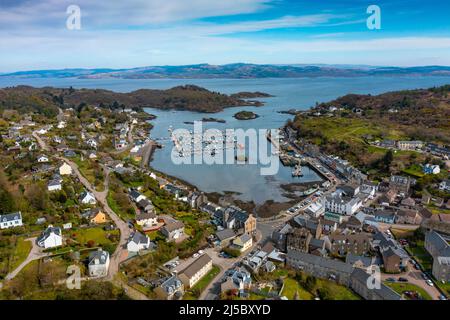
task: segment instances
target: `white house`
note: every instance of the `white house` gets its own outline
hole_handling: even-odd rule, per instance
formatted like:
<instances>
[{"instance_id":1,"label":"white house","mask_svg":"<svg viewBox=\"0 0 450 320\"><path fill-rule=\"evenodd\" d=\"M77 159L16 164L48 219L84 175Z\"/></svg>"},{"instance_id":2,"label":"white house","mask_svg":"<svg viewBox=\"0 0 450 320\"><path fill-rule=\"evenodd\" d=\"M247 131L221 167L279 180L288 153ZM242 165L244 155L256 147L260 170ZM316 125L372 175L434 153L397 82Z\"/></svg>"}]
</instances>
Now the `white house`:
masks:
<instances>
[{"instance_id":1,"label":"white house","mask_svg":"<svg viewBox=\"0 0 450 320\"><path fill-rule=\"evenodd\" d=\"M22 218L20 210L19 212L12 213L4 215L0 215L0 229L4 229L22 226L23 225Z\"/></svg>"},{"instance_id":2,"label":"white house","mask_svg":"<svg viewBox=\"0 0 450 320\"><path fill-rule=\"evenodd\" d=\"M156 226L158 223L157 217L155 213L151 211L148 212L139 214L137 214L135 219L137 224L140 226L147 227L147 228L150 227Z\"/></svg>"},{"instance_id":3,"label":"white house","mask_svg":"<svg viewBox=\"0 0 450 320\"><path fill-rule=\"evenodd\" d=\"M440 169L439 165L426 164L423 168L423 172L426 174L438 174L440 173Z\"/></svg>"},{"instance_id":4,"label":"white house","mask_svg":"<svg viewBox=\"0 0 450 320\"><path fill-rule=\"evenodd\" d=\"M87 140L86 144L90 147L96 149L98 144L97 145L97 141L96 140L91 138L92 139Z\"/></svg>"},{"instance_id":5,"label":"white house","mask_svg":"<svg viewBox=\"0 0 450 320\"><path fill-rule=\"evenodd\" d=\"M88 154L88 158L91 159L96 159L97 157L96 153L95 152L91 152Z\"/></svg>"},{"instance_id":6,"label":"white house","mask_svg":"<svg viewBox=\"0 0 450 320\"><path fill-rule=\"evenodd\" d=\"M136 231L130 238L127 244L127 250L130 252L138 252L142 250L145 250L150 248L150 240L148 236L144 235L141 233Z\"/></svg>"},{"instance_id":7,"label":"white house","mask_svg":"<svg viewBox=\"0 0 450 320\"><path fill-rule=\"evenodd\" d=\"M109 266L110 262L110 257L108 252L100 249L98 251L92 252L89 256L89 264L88 262L89 276L92 277L103 277L107 275L108 273Z\"/></svg>"},{"instance_id":8,"label":"white house","mask_svg":"<svg viewBox=\"0 0 450 320\"><path fill-rule=\"evenodd\" d=\"M89 204L93 205L97 203L97 202L94 195L91 193L87 191L85 191L81 194L80 199L81 203L85 204Z\"/></svg>"},{"instance_id":9,"label":"white house","mask_svg":"<svg viewBox=\"0 0 450 320\"><path fill-rule=\"evenodd\" d=\"M42 155L38 157L37 160L38 163L44 163L49 162L49 158L45 155Z\"/></svg>"},{"instance_id":10,"label":"white house","mask_svg":"<svg viewBox=\"0 0 450 320\"><path fill-rule=\"evenodd\" d=\"M137 191L133 189L130 189L129 194L130 198L135 202L137 203L142 200L146 199L146 196Z\"/></svg>"},{"instance_id":11,"label":"white house","mask_svg":"<svg viewBox=\"0 0 450 320\"><path fill-rule=\"evenodd\" d=\"M48 191L57 191L62 190L62 186L60 181L58 180L50 180L48 184Z\"/></svg>"},{"instance_id":12,"label":"white house","mask_svg":"<svg viewBox=\"0 0 450 320\"><path fill-rule=\"evenodd\" d=\"M329 195L325 196L323 199L323 203L325 207L325 211L328 211L333 213L337 213L343 215L352 215L360 209L362 205L362 200L358 196L352 197L345 195L342 190L338 190Z\"/></svg>"},{"instance_id":13,"label":"white house","mask_svg":"<svg viewBox=\"0 0 450 320\"><path fill-rule=\"evenodd\" d=\"M57 126L58 129L62 129L66 127L66 122L64 121L60 121Z\"/></svg>"},{"instance_id":14,"label":"white house","mask_svg":"<svg viewBox=\"0 0 450 320\"><path fill-rule=\"evenodd\" d=\"M450 179L449 181L448 179L443 181L439 184L439 188L440 190L450 192Z\"/></svg>"},{"instance_id":15,"label":"white house","mask_svg":"<svg viewBox=\"0 0 450 320\"><path fill-rule=\"evenodd\" d=\"M62 233L60 228L58 227L54 227L50 224L45 231L37 238L37 245L46 249L49 248L57 247L62 245Z\"/></svg>"},{"instance_id":16,"label":"white house","mask_svg":"<svg viewBox=\"0 0 450 320\"><path fill-rule=\"evenodd\" d=\"M66 163L62 163L64 164L59 167L59 174L62 175L70 175L72 174L72 170L71 166Z\"/></svg>"}]
</instances>

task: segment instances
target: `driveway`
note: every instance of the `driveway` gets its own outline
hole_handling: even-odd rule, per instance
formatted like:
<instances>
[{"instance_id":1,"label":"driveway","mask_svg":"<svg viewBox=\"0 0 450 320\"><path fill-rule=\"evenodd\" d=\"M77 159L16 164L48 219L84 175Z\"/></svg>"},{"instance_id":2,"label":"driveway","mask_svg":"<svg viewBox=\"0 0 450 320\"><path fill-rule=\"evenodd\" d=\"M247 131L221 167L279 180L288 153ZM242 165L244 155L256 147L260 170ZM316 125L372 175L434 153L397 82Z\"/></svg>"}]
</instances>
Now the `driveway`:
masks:
<instances>
[{"instance_id":1,"label":"driveway","mask_svg":"<svg viewBox=\"0 0 450 320\"><path fill-rule=\"evenodd\" d=\"M413 284L424 289L432 298L434 300L439 300L439 296L441 295L440 291L434 286L429 286L421 276L422 272L423 271L414 269L413 265L408 261L408 271L403 273L394 275L390 274L382 274L381 278L383 282L388 278L393 278L397 280L401 277L407 279L408 281L407 283Z\"/></svg>"},{"instance_id":2,"label":"driveway","mask_svg":"<svg viewBox=\"0 0 450 320\"><path fill-rule=\"evenodd\" d=\"M28 264L33 260L37 260L49 255L49 253L43 253L41 248L36 244L36 237L33 238L25 239L25 241L31 241L32 245L30 252L25 260L14 270L8 274L6 275L5 280L11 280Z\"/></svg>"}]
</instances>

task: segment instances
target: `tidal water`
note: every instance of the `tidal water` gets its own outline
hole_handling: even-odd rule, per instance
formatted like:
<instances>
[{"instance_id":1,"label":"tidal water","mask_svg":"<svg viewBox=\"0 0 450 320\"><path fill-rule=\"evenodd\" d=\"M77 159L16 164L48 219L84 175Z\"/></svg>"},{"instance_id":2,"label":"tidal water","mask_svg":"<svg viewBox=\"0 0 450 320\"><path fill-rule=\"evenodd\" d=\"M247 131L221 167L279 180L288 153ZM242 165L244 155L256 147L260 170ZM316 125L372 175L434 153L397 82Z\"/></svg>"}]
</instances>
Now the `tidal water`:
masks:
<instances>
[{"instance_id":1,"label":"tidal water","mask_svg":"<svg viewBox=\"0 0 450 320\"><path fill-rule=\"evenodd\" d=\"M226 108L222 113L208 114L184 111L165 111L147 107L146 111L158 117L151 122L154 126L150 137L162 140L163 148L155 152L151 164L155 169L186 181L207 192L222 192L229 191L238 193L240 199L254 202L260 204L268 200L281 201L286 200L279 185L295 182L321 182L320 176L306 167L302 169L304 176L300 178L291 178L291 168L285 168L280 164L278 173L270 176L260 176L260 166L247 164L209 165L176 165L171 160L172 142L163 140L170 137L168 127L193 129L192 125L183 123L210 117L224 119L227 123L204 123L203 128L216 128L220 130L229 128L256 129L273 129L281 127L292 116L276 112L291 109L307 109L316 103L330 100L349 93L374 94L405 89L426 88L450 83L450 77L384 77L338 78L327 77L311 79L307 78L289 79L155 79L149 80L99 79L11 79L0 77L0 87L12 86L21 84L39 87L46 86L84 88L100 88L123 92L144 88L165 89L184 84L195 84L211 90L229 94L244 91L260 91L275 95L271 98L257 99L266 103L263 107L240 107ZM241 121L234 119L232 115L241 110L253 111L260 116L256 120Z\"/></svg>"}]
</instances>

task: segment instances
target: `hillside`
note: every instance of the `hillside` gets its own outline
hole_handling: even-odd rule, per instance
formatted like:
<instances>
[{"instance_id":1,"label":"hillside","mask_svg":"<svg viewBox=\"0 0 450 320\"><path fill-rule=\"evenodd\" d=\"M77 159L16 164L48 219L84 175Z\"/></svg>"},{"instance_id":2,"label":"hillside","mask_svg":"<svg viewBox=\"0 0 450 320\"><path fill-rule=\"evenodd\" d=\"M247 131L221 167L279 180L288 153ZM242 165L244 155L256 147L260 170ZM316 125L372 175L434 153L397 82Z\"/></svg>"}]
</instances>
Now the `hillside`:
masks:
<instances>
[{"instance_id":1,"label":"hillside","mask_svg":"<svg viewBox=\"0 0 450 320\"><path fill-rule=\"evenodd\" d=\"M0 77L29 78L89 78L93 79L108 78L135 79L159 79L163 78L182 79L206 79L217 78L240 79L263 78L273 78L326 77L350 77L373 76L450 76L450 67L440 66L409 67L405 68L393 67L349 66L345 65L341 66L329 65L283 65L234 63L233 64L219 65L202 64L178 66L153 66L124 69L75 69L22 71L0 75Z\"/></svg>"},{"instance_id":2,"label":"hillside","mask_svg":"<svg viewBox=\"0 0 450 320\"><path fill-rule=\"evenodd\" d=\"M151 107L163 109L172 109L205 112L218 112L223 110L223 108L237 106L261 106L263 103L256 101L248 101L216 92L212 92L200 87L192 85L180 86L165 90L142 89L127 93L121 93L100 89L89 89L57 88L48 87L42 88L35 88L27 86L22 86L0 89L0 109L15 109L21 111L34 111L48 115L55 115L58 107L76 107L86 105L90 105L114 109L123 108L138 108Z\"/></svg>"},{"instance_id":3,"label":"hillside","mask_svg":"<svg viewBox=\"0 0 450 320\"><path fill-rule=\"evenodd\" d=\"M392 92L375 96L350 94L329 102L320 104L314 107L310 111L297 114L293 121L288 124L297 130L300 138L317 145L327 153L337 155L349 160L360 168L367 170L383 166L383 157L386 157L387 150L373 146L373 141L386 139L399 140L420 140L445 145L450 145L450 85L437 88ZM421 155L414 152L401 151L394 154L393 170L402 170Z\"/></svg>"}]
</instances>

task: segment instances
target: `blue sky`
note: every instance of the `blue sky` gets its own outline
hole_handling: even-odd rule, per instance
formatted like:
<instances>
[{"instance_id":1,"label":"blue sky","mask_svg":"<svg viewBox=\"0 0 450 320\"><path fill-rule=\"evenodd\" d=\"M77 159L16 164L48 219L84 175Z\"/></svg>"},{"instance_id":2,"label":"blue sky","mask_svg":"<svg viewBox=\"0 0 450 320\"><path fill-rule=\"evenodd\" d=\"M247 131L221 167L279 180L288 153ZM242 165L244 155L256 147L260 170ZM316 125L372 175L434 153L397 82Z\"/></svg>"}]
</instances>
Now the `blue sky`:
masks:
<instances>
[{"instance_id":1,"label":"blue sky","mask_svg":"<svg viewBox=\"0 0 450 320\"><path fill-rule=\"evenodd\" d=\"M450 1L397 0L388 1L336 0L126 0L2 0L0 6L0 73L20 70L101 67L120 68L155 65L177 65L202 63L219 64L239 62L285 64L357 64L406 66L421 65L450 65ZM66 29L67 7L74 4L81 8L81 30L70 30ZM381 30L369 30L366 25L367 14L366 10L369 5L378 5L381 10Z\"/></svg>"}]
</instances>

